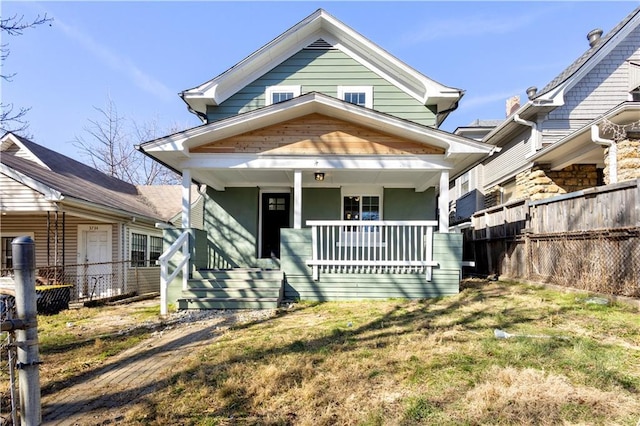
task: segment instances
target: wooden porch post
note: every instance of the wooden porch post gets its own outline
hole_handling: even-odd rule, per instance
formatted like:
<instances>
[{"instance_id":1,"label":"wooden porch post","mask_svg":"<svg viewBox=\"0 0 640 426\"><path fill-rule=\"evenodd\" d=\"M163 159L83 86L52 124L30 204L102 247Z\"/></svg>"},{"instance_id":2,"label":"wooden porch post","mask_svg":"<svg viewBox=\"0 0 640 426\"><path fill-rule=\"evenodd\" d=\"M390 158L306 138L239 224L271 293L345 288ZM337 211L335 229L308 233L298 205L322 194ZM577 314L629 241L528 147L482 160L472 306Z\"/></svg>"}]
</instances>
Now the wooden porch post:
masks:
<instances>
[{"instance_id":1,"label":"wooden porch post","mask_svg":"<svg viewBox=\"0 0 640 426\"><path fill-rule=\"evenodd\" d=\"M449 170L443 170L440 175L439 190L438 204L439 216L439 233L448 233L449 229Z\"/></svg>"},{"instance_id":2,"label":"wooden porch post","mask_svg":"<svg viewBox=\"0 0 640 426\"><path fill-rule=\"evenodd\" d=\"M191 174L189 169L182 170L182 229L186 229L191 227L190 219L191 201L191 192L190 188L191 184Z\"/></svg>"},{"instance_id":3,"label":"wooden porch post","mask_svg":"<svg viewBox=\"0 0 640 426\"><path fill-rule=\"evenodd\" d=\"M299 170L295 170L294 173L294 229L301 229L302 213L302 172Z\"/></svg>"},{"instance_id":4,"label":"wooden porch post","mask_svg":"<svg viewBox=\"0 0 640 426\"><path fill-rule=\"evenodd\" d=\"M184 169L182 172L182 230L184 232L191 227L190 215L191 211L191 173L189 169ZM188 261L184 263L182 268L183 280L183 290L187 290L187 284L189 276L190 266L190 262ZM183 256L186 258L190 256L190 243L189 238L185 238L182 248Z\"/></svg>"}]
</instances>

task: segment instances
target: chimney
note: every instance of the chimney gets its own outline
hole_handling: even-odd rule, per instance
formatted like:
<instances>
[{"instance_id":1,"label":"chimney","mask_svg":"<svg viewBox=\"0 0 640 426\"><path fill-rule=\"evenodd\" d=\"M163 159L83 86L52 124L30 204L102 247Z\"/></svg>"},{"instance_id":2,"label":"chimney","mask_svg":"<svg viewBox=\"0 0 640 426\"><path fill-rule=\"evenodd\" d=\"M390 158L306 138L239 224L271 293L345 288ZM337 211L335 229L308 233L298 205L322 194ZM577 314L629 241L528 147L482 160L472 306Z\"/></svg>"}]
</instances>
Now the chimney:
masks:
<instances>
[{"instance_id":1,"label":"chimney","mask_svg":"<svg viewBox=\"0 0 640 426\"><path fill-rule=\"evenodd\" d=\"M508 117L511 115L520 108L520 97L516 95L506 100L506 116Z\"/></svg>"},{"instance_id":2,"label":"chimney","mask_svg":"<svg viewBox=\"0 0 640 426\"><path fill-rule=\"evenodd\" d=\"M603 30L601 29L594 29L587 34L587 38L589 42L590 47L594 47L598 42L603 34Z\"/></svg>"}]
</instances>

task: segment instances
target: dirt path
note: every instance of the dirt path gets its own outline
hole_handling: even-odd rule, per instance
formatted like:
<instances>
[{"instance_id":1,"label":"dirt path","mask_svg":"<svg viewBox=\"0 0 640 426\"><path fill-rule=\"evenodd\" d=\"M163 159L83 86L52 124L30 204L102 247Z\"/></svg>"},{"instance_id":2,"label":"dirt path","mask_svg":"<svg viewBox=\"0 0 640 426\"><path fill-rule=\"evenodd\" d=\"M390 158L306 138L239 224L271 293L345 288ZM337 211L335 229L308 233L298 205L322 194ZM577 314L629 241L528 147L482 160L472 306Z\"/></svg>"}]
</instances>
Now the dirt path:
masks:
<instances>
[{"instance_id":1,"label":"dirt path","mask_svg":"<svg viewBox=\"0 0 640 426\"><path fill-rule=\"evenodd\" d=\"M223 333L225 329L233 324L271 315L268 311L245 311L231 312L211 311L191 315L182 313L174 321L135 346L115 356L98 369L87 373L82 373L73 379L73 385L41 395L43 425L91 425L122 424L126 410L138 405L144 406L146 397L166 385L167 381L178 369L182 360L199 348L208 345ZM102 317L96 317L96 321L103 327L111 329L115 326L124 329L132 325L126 318L126 312L119 316L110 311Z\"/></svg>"}]
</instances>

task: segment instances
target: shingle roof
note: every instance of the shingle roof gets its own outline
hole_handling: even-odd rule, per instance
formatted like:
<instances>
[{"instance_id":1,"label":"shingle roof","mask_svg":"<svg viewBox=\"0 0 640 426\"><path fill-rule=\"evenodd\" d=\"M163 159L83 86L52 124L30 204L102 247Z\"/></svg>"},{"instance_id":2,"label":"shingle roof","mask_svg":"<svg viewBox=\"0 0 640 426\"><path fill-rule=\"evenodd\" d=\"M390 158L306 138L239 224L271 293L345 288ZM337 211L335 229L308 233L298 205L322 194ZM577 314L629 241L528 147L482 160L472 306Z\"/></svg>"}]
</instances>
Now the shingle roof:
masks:
<instances>
[{"instance_id":1,"label":"shingle roof","mask_svg":"<svg viewBox=\"0 0 640 426\"><path fill-rule=\"evenodd\" d=\"M140 194L152 204L164 220L169 220L175 217L181 211L182 193L182 186L178 185L141 185L136 187ZM195 202L199 196L197 185L191 185L191 203Z\"/></svg>"},{"instance_id":2,"label":"shingle roof","mask_svg":"<svg viewBox=\"0 0 640 426\"><path fill-rule=\"evenodd\" d=\"M592 57L602 48L607 44L609 40L617 34L636 14L640 13L640 7L638 7L620 22L610 31L605 35L601 37L595 45L591 47L543 88L535 95L534 99L539 97L549 92L571 77L575 73Z\"/></svg>"},{"instance_id":3,"label":"shingle roof","mask_svg":"<svg viewBox=\"0 0 640 426\"><path fill-rule=\"evenodd\" d=\"M477 119L465 126L459 126L462 127L468 128L479 127L493 127L497 126L503 122L505 120L501 119Z\"/></svg>"},{"instance_id":4,"label":"shingle roof","mask_svg":"<svg viewBox=\"0 0 640 426\"><path fill-rule=\"evenodd\" d=\"M59 192L65 196L85 201L96 205L158 220L167 220L175 215L180 209L180 202L174 198L171 190L170 203L165 200L160 204L164 206L161 213L152 202L142 195L136 186L116 178L107 175L80 162L21 137L13 135L30 151L44 163L49 169L43 167L35 162L19 156L5 154L0 156L0 162L14 170ZM167 212L171 205L176 206L171 215Z\"/></svg>"}]
</instances>

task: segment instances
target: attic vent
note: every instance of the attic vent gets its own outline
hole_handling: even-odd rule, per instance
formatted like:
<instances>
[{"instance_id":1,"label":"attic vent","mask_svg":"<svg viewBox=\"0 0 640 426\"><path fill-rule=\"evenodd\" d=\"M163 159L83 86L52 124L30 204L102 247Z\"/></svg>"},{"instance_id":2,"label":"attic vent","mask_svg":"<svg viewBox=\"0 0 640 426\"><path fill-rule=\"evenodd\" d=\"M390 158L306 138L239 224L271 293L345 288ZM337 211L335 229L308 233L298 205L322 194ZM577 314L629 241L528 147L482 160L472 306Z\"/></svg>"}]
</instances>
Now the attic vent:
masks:
<instances>
[{"instance_id":1,"label":"attic vent","mask_svg":"<svg viewBox=\"0 0 640 426\"><path fill-rule=\"evenodd\" d=\"M306 49L319 49L324 50L333 48L333 46L329 43L322 39L319 39L307 46Z\"/></svg>"}]
</instances>

